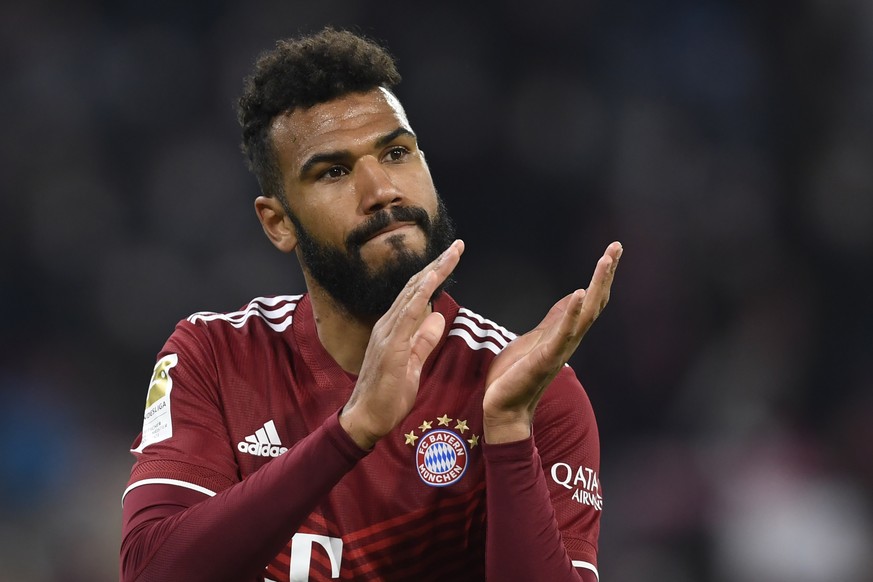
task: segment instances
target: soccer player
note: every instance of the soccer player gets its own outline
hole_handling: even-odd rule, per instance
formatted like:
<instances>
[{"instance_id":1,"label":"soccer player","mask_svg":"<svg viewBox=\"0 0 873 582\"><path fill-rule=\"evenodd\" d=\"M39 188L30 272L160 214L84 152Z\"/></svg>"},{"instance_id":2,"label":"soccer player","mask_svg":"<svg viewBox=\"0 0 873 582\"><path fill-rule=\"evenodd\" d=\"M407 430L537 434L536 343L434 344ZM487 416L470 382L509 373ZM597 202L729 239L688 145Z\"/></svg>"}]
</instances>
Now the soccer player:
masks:
<instances>
[{"instance_id":1,"label":"soccer player","mask_svg":"<svg viewBox=\"0 0 873 582\"><path fill-rule=\"evenodd\" d=\"M159 354L148 392L142 432L132 444L135 461L124 497L120 574L124 581L311 580L595 581L602 495L599 478L599 438L590 402L567 361L607 302L622 245L612 242L596 265L590 285L559 300L535 329L518 337L488 319L460 306L442 289L464 251L435 187L416 136L393 90L400 79L393 60L379 45L347 31L326 30L279 44L259 59L238 106L244 150L262 191L254 205L265 234L280 251L296 254L306 281L306 294L257 298L233 313L199 312L180 322Z\"/></svg>"}]
</instances>

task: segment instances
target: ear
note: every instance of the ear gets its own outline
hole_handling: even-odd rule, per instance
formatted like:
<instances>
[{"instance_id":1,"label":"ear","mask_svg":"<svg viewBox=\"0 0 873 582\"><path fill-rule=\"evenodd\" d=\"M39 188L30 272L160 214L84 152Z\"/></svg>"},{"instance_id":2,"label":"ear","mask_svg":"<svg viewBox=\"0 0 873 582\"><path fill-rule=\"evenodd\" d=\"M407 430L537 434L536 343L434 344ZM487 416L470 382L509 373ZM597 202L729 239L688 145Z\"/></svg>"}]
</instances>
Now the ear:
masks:
<instances>
[{"instance_id":1,"label":"ear","mask_svg":"<svg viewBox=\"0 0 873 582\"><path fill-rule=\"evenodd\" d=\"M296 230L293 223L286 214L280 201L276 197L257 196L255 203L255 209L264 231L267 236L276 248L283 252L288 253L294 251L297 245L297 239Z\"/></svg>"}]
</instances>

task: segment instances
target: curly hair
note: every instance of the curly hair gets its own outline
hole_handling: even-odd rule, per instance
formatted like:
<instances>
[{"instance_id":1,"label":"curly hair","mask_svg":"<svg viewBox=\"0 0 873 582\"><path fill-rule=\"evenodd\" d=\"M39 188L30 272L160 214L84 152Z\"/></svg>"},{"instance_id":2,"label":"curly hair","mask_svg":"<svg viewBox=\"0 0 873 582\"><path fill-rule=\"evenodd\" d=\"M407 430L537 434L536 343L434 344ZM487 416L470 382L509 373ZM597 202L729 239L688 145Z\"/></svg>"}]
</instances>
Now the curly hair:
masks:
<instances>
[{"instance_id":1,"label":"curly hair","mask_svg":"<svg viewBox=\"0 0 873 582\"><path fill-rule=\"evenodd\" d=\"M393 57L382 47L371 40L351 32L328 27L315 34L277 42L275 49L262 53L256 62L254 71L245 81L244 91L238 102L237 116L242 129L242 149L247 159L249 169L256 175L263 195L282 197L282 180L270 134L271 122L277 115L327 102L351 93L364 92L380 87L392 90L401 80Z\"/></svg>"}]
</instances>

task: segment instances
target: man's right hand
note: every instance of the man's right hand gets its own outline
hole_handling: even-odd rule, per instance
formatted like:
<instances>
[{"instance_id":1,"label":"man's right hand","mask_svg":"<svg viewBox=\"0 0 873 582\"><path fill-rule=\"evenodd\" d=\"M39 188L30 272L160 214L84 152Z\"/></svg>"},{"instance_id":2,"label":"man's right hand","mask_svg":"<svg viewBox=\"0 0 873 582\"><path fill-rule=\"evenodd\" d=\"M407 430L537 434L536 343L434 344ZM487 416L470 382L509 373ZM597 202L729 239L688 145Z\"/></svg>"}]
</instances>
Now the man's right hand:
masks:
<instances>
[{"instance_id":1,"label":"man's right hand","mask_svg":"<svg viewBox=\"0 0 873 582\"><path fill-rule=\"evenodd\" d=\"M355 389L340 415L340 424L362 449L369 450L409 414L416 399L423 364L441 338L446 322L440 313L430 311L429 301L434 292L448 277L457 265L464 250L464 241L456 240L445 252L409 280L390 308L376 323L371 334Z\"/></svg>"}]
</instances>

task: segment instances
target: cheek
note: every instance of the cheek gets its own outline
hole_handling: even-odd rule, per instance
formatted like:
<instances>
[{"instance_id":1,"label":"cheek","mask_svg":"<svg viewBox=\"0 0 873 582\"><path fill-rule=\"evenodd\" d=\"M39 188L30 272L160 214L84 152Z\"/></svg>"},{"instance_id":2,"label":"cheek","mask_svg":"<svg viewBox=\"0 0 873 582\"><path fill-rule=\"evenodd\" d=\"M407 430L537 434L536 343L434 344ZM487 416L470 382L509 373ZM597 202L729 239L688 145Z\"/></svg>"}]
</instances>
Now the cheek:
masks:
<instances>
[{"instance_id":1,"label":"cheek","mask_svg":"<svg viewBox=\"0 0 873 582\"><path fill-rule=\"evenodd\" d=\"M407 184L404 189L410 202L427 210L429 214L433 215L436 211L438 205L435 188L431 177L426 167L416 172L411 173Z\"/></svg>"},{"instance_id":2,"label":"cheek","mask_svg":"<svg viewBox=\"0 0 873 582\"><path fill-rule=\"evenodd\" d=\"M343 246L347 237L353 226L347 221L342 220L340 214L336 209L327 210L322 221L321 239L339 246Z\"/></svg>"},{"instance_id":3,"label":"cheek","mask_svg":"<svg viewBox=\"0 0 873 582\"><path fill-rule=\"evenodd\" d=\"M346 214L335 204L325 207L308 205L304 205L297 214L298 219L303 227L312 237L321 242L336 245L343 245L351 226L341 219Z\"/></svg>"}]
</instances>

